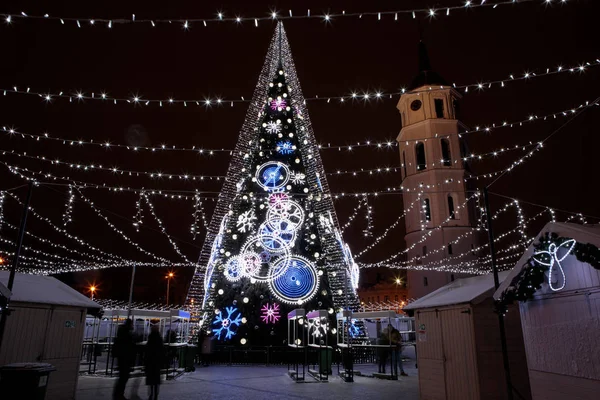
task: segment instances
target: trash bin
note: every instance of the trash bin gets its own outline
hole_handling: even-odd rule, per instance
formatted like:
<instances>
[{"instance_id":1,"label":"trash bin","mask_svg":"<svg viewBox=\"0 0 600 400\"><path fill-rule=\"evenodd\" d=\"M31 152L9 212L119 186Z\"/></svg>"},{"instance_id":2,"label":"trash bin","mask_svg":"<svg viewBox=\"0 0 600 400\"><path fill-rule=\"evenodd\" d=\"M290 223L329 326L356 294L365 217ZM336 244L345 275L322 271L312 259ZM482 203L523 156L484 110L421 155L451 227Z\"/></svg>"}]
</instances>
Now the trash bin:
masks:
<instances>
[{"instance_id":1,"label":"trash bin","mask_svg":"<svg viewBox=\"0 0 600 400\"><path fill-rule=\"evenodd\" d=\"M196 371L195 370L195 361L197 350L197 346L193 345L187 345L184 350L184 357L183 357L185 361L183 367L184 367L186 372Z\"/></svg>"},{"instance_id":2,"label":"trash bin","mask_svg":"<svg viewBox=\"0 0 600 400\"><path fill-rule=\"evenodd\" d=\"M332 349L328 347L319 351L319 370L320 374L327 375L332 375L332 368L331 370L332 363Z\"/></svg>"},{"instance_id":3,"label":"trash bin","mask_svg":"<svg viewBox=\"0 0 600 400\"><path fill-rule=\"evenodd\" d=\"M24 399L39 400L43 400L45 397L50 373L57 369L50 364L44 363L15 363L0 367L0 397L4 400L20 400Z\"/></svg>"}]
</instances>

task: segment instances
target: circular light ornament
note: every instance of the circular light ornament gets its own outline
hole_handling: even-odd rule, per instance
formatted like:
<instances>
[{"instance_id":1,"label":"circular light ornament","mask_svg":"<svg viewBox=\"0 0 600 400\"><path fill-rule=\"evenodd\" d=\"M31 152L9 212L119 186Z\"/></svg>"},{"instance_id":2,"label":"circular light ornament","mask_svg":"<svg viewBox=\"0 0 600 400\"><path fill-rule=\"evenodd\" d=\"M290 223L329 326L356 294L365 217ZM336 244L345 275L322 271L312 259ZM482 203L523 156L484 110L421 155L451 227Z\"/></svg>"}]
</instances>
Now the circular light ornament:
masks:
<instances>
[{"instance_id":1,"label":"circular light ornament","mask_svg":"<svg viewBox=\"0 0 600 400\"><path fill-rule=\"evenodd\" d=\"M317 271L314 265L308 260L299 256L293 256L288 258L282 258L276 261L271 267L269 271L273 274L278 276L269 280L269 285L270 289L276 298L283 302L290 304L301 304L309 300L316 294L319 284Z\"/></svg>"},{"instance_id":2,"label":"circular light ornament","mask_svg":"<svg viewBox=\"0 0 600 400\"><path fill-rule=\"evenodd\" d=\"M296 202L292 200L283 200L268 208L266 219L269 224L273 221L284 220L288 221L290 225L289 229L298 229L304 220L305 214L300 205Z\"/></svg>"},{"instance_id":3,"label":"circular light ornament","mask_svg":"<svg viewBox=\"0 0 600 400\"><path fill-rule=\"evenodd\" d=\"M280 220L268 221L259 227L259 233L263 239L260 240L268 251L279 253L279 245L278 241L273 241L272 238L276 237L282 240L288 248L294 244L296 237L296 232L293 228L293 225L288 220L282 219Z\"/></svg>"},{"instance_id":4,"label":"circular light ornament","mask_svg":"<svg viewBox=\"0 0 600 400\"><path fill-rule=\"evenodd\" d=\"M262 262L260 255L254 252L247 252L243 253L239 256L243 261L241 268L241 275L244 277L249 277L254 275L260 270Z\"/></svg>"},{"instance_id":5,"label":"circular light ornament","mask_svg":"<svg viewBox=\"0 0 600 400\"><path fill-rule=\"evenodd\" d=\"M280 162L270 161L263 164L256 171L255 177L257 184L267 191L274 191L284 187L288 182L290 178L290 170L286 165Z\"/></svg>"},{"instance_id":6,"label":"circular light ornament","mask_svg":"<svg viewBox=\"0 0 600 400\"><path fill-rule=\"evenodd\" d=\"M252 282L253 278L257 281L265 281L276 278L278 275L273 273L269 264L274 262L279 258L287 258L290 254L289 248L281 238L273 236L266 237L259 234L260 235L251 236L242 247L240 253L242 257L246 254L252 253L258 255L261 261L260 267L254 270L254 271L250 276ZM264 246L263 241L267 241L270 246L278 251L275 251ZM283 273L281 270L279 274Z\"/></svg>"},{"instance_id":7,"label":"circular light ornament","mask_svg":"<svg viewBox=\"0 0 600 400\"><path fill-rule=\"evenodd\" d=\"M235 282L241 279L243 275L242 276L243 264L243 260L239 256L235 256L230 258L227 262L225 266L224 274L225 278L231 282Z\"/></svg>"}]
</instances>

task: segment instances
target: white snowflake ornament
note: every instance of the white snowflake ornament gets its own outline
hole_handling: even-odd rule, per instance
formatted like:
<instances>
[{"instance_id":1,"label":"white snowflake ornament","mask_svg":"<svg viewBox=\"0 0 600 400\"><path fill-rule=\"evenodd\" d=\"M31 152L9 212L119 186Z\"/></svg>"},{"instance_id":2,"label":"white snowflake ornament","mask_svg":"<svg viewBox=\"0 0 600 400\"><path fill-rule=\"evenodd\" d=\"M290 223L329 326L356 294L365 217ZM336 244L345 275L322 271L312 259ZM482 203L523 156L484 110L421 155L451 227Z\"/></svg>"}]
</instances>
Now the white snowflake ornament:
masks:
<instances>
[{"instance_id":1,"label":"white snowflake ornament","mask_svg":"<svg viewBox=\"0 0 600 400\"><path fill-rule=\"evenodd\" d=\"M238 216L238 220L236 224L239 233L244 233L251 230L254 226L255 222L254 222L257 218L252 210L248 210Z\"/></svg>"}]
</instances>

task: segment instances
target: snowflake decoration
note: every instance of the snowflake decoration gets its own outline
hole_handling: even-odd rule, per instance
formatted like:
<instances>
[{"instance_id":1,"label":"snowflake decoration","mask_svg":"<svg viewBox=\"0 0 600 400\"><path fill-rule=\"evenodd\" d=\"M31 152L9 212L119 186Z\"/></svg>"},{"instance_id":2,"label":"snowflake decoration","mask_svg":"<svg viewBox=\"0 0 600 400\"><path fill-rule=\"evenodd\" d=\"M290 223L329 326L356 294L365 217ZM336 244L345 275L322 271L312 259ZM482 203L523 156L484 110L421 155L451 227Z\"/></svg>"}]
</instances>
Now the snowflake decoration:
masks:
<instances>
[{"instance_id":1,"label":"snowflake decoration","mask_svg":"<svg viewBox=\"0 0 600 400\"><path fill-rule=\"evenodd\" d=\"M253 228L254 224L254 221L258 219L257 218L254 213L253 210L248 210L238 216L237 226L240 233L243 233L249 231Z\"/></svg>"},{"instance_id":2,"label":"snowflake decoration","mask_svg":"<svg viewBox=\"0 0 600 400\"><path fill-rule=\"evenodd\" d=\"M275 99L271 102L271 106L272 110L275 110L285 108L287 104L285 100L285 99L278 97L279 98Z\"/></svg>"},{"instance_id":3,"label":"snowflake decoration","mask_svg":"<svg viewBox=\"0 0 600 400\"><path fill-rule=\"evenodd\" d=\"M269 122L265 124L267 125L265 127L267 132L271 134L277 134L281 132L281 125L276 122L272 121Z\"/></svg>"},{"instance_id":4,"label":"snowflake decoration","mask_svg":"<svg viewBox=\"0 0 600 400\"><path fill-rule=\"evenodd\" d=\"M295 150L293 144L289 141L281 141L277 143L277 150L280 154L287 155L292 154Z\"/></svg>"},{"instance_id":5,"label":"snowflake decoration","mask_svg":"<svg viewBox=\"0 0 600 400\"><path fill-rule=\"evenodd\" d=\"M271 304L267 303L261 308L261 313L262 313L261 317L264 323L277 323L280 318L279 304L275 303Z\"/></svg>"},{"instance_id":6,"label":"snowflake decoration","mask_svg":"<svg viewBox=\"0 0 600 400\"><path fill-rule=\"evenodd\" d=\"M348 328L348 330L350 337L355 338L360 335L360 327L357 325L356 324L357 320L355 319L351 319L351 322Z\"/></svg>"},{"instance_id":7,"label":"snowflake decoration","mask_svg":"<svg viewBox=\"0 0 600 400\"><path fill-rule=\"evenodd\" d=\"M292 173L291 174L291 182L298 185L303 184L306 182L306 176L304 173L298 172L294 172Z\"/></svg>"},{"instance_id":8,"label":"snowflake decoration","mask_svg":"<svg viewBox=\"0 0 600 400\"><path fill-rule=\"evenodd\" d=\"M269 204L272 206L277 207L281 207L284 203L285 201L289 199L289 196L285 193L280 192L278 193L274 193L269 196Z\"/></svg>"},{"instance_id":9,"label":"snowflake decoration","mask_svg":"<svg viewBox=\"0 0 600 400\"><path fill-rule=\"evenodd\" d=\"M233 307L226 307L226 315L224 316L222 311L218 313L214 320L212 324L217 327L213 328L214 335L215 333L215 338L221 340L224 333L224 337L225 340L232 338L236 334L239 327L242 321L241 313L239 312L237 308L232 306Z\"/></svg>"}]
</instances>

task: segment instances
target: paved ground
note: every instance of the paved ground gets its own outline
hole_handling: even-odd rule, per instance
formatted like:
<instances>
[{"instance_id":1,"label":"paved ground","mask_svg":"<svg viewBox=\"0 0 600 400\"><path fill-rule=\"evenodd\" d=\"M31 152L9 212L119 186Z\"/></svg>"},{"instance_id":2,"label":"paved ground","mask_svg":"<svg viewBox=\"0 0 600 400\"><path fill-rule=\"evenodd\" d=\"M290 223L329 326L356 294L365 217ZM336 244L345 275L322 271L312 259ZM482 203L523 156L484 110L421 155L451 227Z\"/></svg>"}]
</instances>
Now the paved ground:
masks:
<instances>
[{"instance_id":1,"label":"paved ground","mask_svg":"<svg viewBox=\"0 0 600 400\"><path fill-rule=\"evenodd\" d=\"M408 377L401 377L397 382L365 377L355 377L355 383L347 383L335 375L326 383L313 382L307 383L296 383L288 376L286 367L244 366L212 366L198 369L194 372L185 374L176 380L165 382L161 386L160 398L165 400L170 399L182 400L195 399L250 400L266 399L271 400L296 399L346 400L350 399L375 400L397 399L402 400L418 400L418 380L414 362L409 361L404 364ZM77 400L111 399L112 389L116 378L80 376L77 396ZM130 380L126 394L129 399L147 399L147 390L142 377ZM374 370L375 366L365 366L357 365L355 369L363 371ZM334 365L334 372L338 371ZM132 392L137 391L137 396Z\"/></svg>"}]
</instances>

